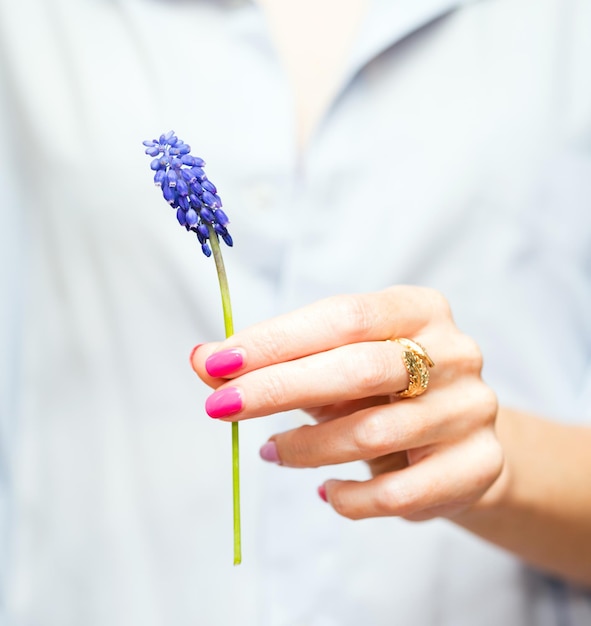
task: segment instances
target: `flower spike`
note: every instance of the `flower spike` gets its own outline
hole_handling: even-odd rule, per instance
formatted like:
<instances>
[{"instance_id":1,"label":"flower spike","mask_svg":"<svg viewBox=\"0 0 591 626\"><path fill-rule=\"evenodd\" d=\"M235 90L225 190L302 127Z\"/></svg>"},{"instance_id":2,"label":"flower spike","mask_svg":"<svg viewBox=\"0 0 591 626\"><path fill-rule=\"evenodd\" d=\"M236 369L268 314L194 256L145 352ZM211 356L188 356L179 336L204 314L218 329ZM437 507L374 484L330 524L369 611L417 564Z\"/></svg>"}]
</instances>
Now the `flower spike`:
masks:
<instances>
[{"instance_id":1,"label":"flower spike","mask_svg":"<svg viewBox=\"0 0 591 626\"><path fill-rule=\"evenodd\" d=\"M206 161L190 154L191 148L175 135L172 130L156 139L144 141L145 153L154 158L149 165L154 172L154 184L161 188L164 199L175 209L178 222L188 230L196 233L204 254L209 257L212 253L208 242L210 236L207 224L211 225L229 247L233 245L232 239L227 230L229 222L227 215L221 210L222 202L216 187L207 177L203 169Z\"/></svg>"}]
</instances>

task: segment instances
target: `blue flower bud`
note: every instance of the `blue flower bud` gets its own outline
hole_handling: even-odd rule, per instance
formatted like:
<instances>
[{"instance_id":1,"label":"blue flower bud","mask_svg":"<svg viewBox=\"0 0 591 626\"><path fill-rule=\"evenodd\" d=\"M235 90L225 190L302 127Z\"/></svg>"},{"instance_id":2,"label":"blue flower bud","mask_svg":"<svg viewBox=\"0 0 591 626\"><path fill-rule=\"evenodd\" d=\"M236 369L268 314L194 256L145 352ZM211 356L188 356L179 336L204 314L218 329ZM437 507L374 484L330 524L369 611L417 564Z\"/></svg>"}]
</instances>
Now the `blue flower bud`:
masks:
<instances>
[{"instance_id":1,"label":"blue flower bud","mask_svg":"<svg viewBox=\"0 0 591 626\"><path fill-rule=\"evenodd\" d=\"M180 173L182 177L187 183L191 183L194 179L194 178L189 169L185 168L184 168L180 170Z\"/></svg>"},{"instance_id":2,"label":"blue flower bud","mask_svg":"<svg viewBox=\"0 0 591 626\"><path fill-rule=\"evenodd\" d=\"M200 211L201 218L205 221L209 223L213 223L214 221L214 215L212 211L206 207L202 207Z\"/></svg>"},{"instance_id":3,"label":"blue flower bud","mask_svg":"<svg viewBox=\"0 0 591 626\"><path fill-rule=\"evenodd\" d=\"M197 232L202 235L205 241L209 236L209 231L207 225L202 222L200 222L197 226Z\"/></svg>"},{"instance_id":4,"label":"blue flower bud","mask_svg":"<svg viewBox=\"0 0 591 626\"><path fill-rule=\"evenodd\" d=\"M190 226L194 226L196 225L198 221L198 217L197 213L194 209L190 208L186 213L186 223Z\"/></svg>"},{"instance_id":5,"label":"blue flower bud","mask_svg":"<svg viewBox=\"0 0 591 626\"><path fill-rule=\"evenodd\" d=\"M225 212L220 209L215 210L215 218L218 223L223 226L225 226L229 223L229 219L225 213Z\"/></svg>"},{"instance_id":6,"label":"blue flower bud","mask_svg":"<svg viewBox=\"0 0 591 626\"><path fill-rule=\"evenodd\" d=\"M223 238L223 239L227 246L231 247L233 246L233 240L230 234L228 233L227 233L221 237Z\"/></svg>"},{"instance_id":7,"label":"blue flower bud","mask_svg":"<svg viewBox=\"0 0 591 626\"><path fill-rule=\"evenodd\" d=\"M212 253L210 248L207 243L203 243L202 246L202 250L206 257L210 257Z\"/></svg>"},{"instance_id":8,"label":"blue flower bud","mask_svg":"<svg viewBox=\"0 0 591 626\"><path fill-rule=\"evenodd\" d=\"M195 166L191 170L194 176L200 181L202 181L206 179L206 177L205 173L203 169Z\"/></svg>"},{"instance_id":9,"label":"blue flower bud","mask_svg":"<svg viewBox=\"0 0 591 626\"><path fill-rule=\"evenodd\" d=\"M166 170L162 169L160 169L156 171L154 178L154 182L156 186L162 186L163 182L165 181L166 175Z\"/></svg>"},{"instance_id":10,"label":"blue flower bud","mask_svg":"<svg viewBox=\"0 0 591 626\"><path fill-rule=\"evenodd\" d=\"M176 182L176 184L177 192L182 196L187 196L189 192L189 189L187 184L184 180L180 179L179 178Z\"/></svg>"},{"instance_id":11,"label":"blue flower bud","mask_svg":"<svg viewBox=\"0 0 591 626\"><path fill-rule=\"evenodd\" d=\"M148 147L147 149L146 147L145 153L151 156L155 156L159 155L161 151L160 148L156 147Z\"/></svg>"},{"instance_id":12,"label":"blue flower bud","mask_svg":"<svg viewBox=\"0 0 591 626\"><path fill-rule=\"evenodd\" d=\"M178 195L180 196L176 196L177 201L180 207L182 208L186 211L190 208L190 204L188 199L186 196L182 196Z\"/></svg>"},{"instance_id":13,"label":"blue flower bud","mask_svg":"<svg viewBox=\"0 0 591 626\"><path fill-rule=\"evenodd\" d=\"M170 187L175 187L177 182L178 176L175 170L168 170L167 175L167 185Z\"/></svg>"},{"instance_id":14,"label":"blue flower bud","mask_svg":"<svg viewBox=\"0 0 591 626\"><path fill-rule=\"evenodd\" d=\"M162 188L162 190L164 199L168 202L172 204L176 199L176 197L175 190L171 187L167 185Z\"/></svg>"},{"instance_id":15,"label":"blue flower bud","mask_svg":"<svg viewBox=\"0 0 591 626\"><path fill-rule=\"evenodd\" d=\"M186 224L186 215L184 211L180 208L177 211L176 216L178 221L181 226L185 226Z\"/></svg>"},{"instance_id":16,"label":"blue flower bud","mask_svg":"<svg viewBox=\"0 0 591 626\"><path fill-rule=\"evenodd\" d=\"M200 196L203 194L203 189L200 183L195 180L196 181L191 182L191 190L196 194Z\"/></svg>"},{"instance_id":17,"label":"blue flower bud","mask_svg":"<svg viewBox=\"0 0 591 626\"><path fill-rule=\"evenodd\" d=\"M217 190L215 186L211 181L207 180L204 180L202 184L203 189L213 194L216 194Z\"/></svg>"},{"instance_id":18,"label":"blue flower bud","mask_svg":"<svg viewBox=\"0 0 591 626\"><path fill-rule=\"evenodd\" d=\"M152 170L156 170L163 169L165 166L160 158L156 158L150 163L150 167Z\"/></svg>"},{"instance_id":19,"label":"blue flower bud","mask_svg":"<svg viewBox=\"0 0 591 626\"><path fill-rule=\"evenodd\" d=\"M208 191L204 191L202 195L202 199L205 204L211 207L215 207L216 203L216 201L215 196Z\"/></svg>"}]
</instances>

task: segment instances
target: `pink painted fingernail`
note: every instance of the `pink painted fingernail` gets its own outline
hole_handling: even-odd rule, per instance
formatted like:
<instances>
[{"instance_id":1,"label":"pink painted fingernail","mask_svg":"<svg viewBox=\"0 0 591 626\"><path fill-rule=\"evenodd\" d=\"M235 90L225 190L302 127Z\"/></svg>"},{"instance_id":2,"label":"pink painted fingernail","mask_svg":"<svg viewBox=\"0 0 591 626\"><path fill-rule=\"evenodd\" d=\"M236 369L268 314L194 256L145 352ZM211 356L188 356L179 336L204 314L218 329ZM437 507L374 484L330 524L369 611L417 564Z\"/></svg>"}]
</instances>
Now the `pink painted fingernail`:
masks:
<instances>
[{"instance_id":1,"label":"pink painted fingernail","mask_svg":"<svg viewBox=\"0 0 591 626\"><path fill-rule=\"evenodd\" d=\"M192 350L190 354L190 362L192 365L193 358L197 350L203 345L205 345L202 343L197 345L192 349Z\"/></svg>"},{"instance_id":2,"label":"pink painted fingernail","mask_svg":"<svg viewBox=\"0 0 591 626\"><path fill-rule=\"evenodd\" d=\"M326 490L324 485L322 485L317 488L318 496L319 494L320 498L325 502L329 502L328 501L326 493Z\"/></svg>"},{"instance_id":3,"label":"pink painted fingernail","mask_svg":"<svg viewBox=\"0 0 591 626\"><path fill-rule=\"evenodd\" d=\"M205 363L205 367L209 375L213 377L224 377L236 371L243 365L244 359L241 351L237 349L228 349L213 354L208 357Z\"/></svg>"},{"instance_id":4,"label":"pink painted fingernail","mask_svg":"<svg viewBox=\"0 0 591 626\"><path fill-rule=\"evenodd\" d=\"M280 461L276 445L274 441L268 441L260 448L259 453L261 458L266 461L271 463L280 464Z\"/></svg>"},{"instance_id":5,"label":"pink painted fingernail","mask_svg":"<svg viewBox=\"0 0 591 626\"><path fill-rule=\"evenodd\" d=\"M227 417L236 413L242 409L242 400L240 392L236 387L229 387L217 391L207 398L205 406L207 414L213 418L220 418Z\"/></svg>"}]
</instances>

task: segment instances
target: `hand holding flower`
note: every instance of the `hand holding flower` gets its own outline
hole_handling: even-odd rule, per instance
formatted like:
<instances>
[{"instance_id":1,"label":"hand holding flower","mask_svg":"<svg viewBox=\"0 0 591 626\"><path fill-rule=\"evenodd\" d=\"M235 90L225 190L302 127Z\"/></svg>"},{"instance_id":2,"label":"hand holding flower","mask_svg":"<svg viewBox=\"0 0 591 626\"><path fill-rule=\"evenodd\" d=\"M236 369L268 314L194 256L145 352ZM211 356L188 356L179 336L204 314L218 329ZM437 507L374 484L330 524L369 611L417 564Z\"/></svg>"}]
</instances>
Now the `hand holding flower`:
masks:
<instances>
[{"instance_id":1,"label":"hand holding flower","mask_svg":"<svg viewBox=\"0 0 591 626\"><path fill-rule=\"evenodd\" d=\"M481 356L476 344L456 328L446 301L434 290L412 287L394 287L377 293L329 298L295 312L256 325L238 333L221 344L205 344L193 356L193 366L201 378L216 390L207 401L207 412L213 417L237 421L297 408L305 410L319 422L276 435L263 447L263 456L289 467L314 467L363 460L369 464L374 478L364 482L330 480L321 491L339 514L352 518L395 515L414 520L456 515L480 501L500 475L503 467L503 454L493 428L497 411L496 397L480 378ZM390 339L406 336L424 345L436 364L426 394L405 400L395 395L408 387L408 374L402 359L403 347Z\"/></svg>"}]
</instances>

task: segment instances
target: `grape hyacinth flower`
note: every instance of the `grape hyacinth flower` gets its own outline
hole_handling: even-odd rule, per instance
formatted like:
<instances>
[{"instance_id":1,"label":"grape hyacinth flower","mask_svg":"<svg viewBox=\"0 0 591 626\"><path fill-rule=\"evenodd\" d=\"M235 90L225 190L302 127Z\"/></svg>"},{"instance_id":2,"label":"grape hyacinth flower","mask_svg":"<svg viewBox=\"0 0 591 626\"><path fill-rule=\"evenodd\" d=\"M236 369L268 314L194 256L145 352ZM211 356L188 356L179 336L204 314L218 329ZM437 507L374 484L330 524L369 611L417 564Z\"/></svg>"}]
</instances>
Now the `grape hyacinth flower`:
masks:
<instances>
[{"instance_id":1,"label":"grape hyacinth flower","mask_svg":"<svg viewBox=\"0 0 591 626\"><path fill-rule=\"evenodd\" d=\"M229 246L233 246L233 240L227 229L229 220L222 208L222 203L215 186L205 175L203 159L190 155L191 148L176 136L172 130L156 139L144 141L145 153L154 158L149 166L154 172L154 183L161 188L164 199L175 209L178 222L188 231L194 232L201 246L202 252L209 258L213 252L220 288L226 337L233 335L233 321L228 283L219 242L219 237ZM232 453L234 548L234 565L241 564L240 493L239 466L239 431L237 422L232 422Z\"/></svg>"},{"instance_id":2,"label":"grape hyacinth flower","mask_svg":"<svg viewBox=\"0 0 591 626\"><path fill-rule=\"evenodd\" d=\"M161 188L164 199L175 209L178 222L188 230L196 233L204 254L209 257L212 253L210 245L210 225L228 246L233 246L233 241L227 229L229 220L222 208L222 203L215 186L207 177L204 171L205 162L201 158L190 155L191 148L176 136L172 130L156 139L143 141L145 152L154 158L149 166L154 172L154 184Z\"/></svg>"}]
</instances>

